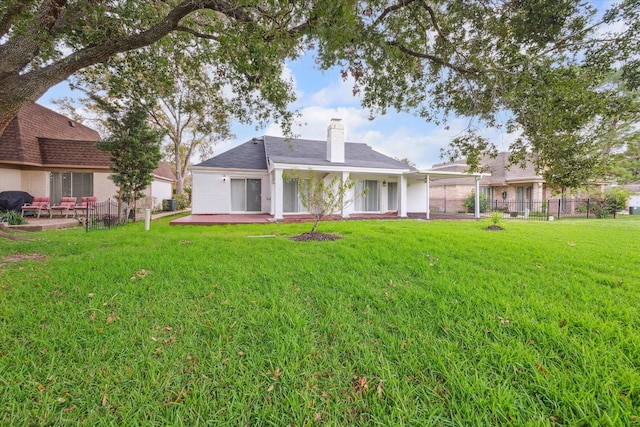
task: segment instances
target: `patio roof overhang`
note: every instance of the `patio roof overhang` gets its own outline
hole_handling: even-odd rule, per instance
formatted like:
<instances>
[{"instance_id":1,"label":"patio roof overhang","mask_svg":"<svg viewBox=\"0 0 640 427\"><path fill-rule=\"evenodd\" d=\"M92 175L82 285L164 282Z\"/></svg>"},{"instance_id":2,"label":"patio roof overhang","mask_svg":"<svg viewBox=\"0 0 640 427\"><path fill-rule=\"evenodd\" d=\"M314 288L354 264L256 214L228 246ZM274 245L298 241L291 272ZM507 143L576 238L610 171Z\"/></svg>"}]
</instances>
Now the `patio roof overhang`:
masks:
<instances>
[{"instance_id":1,"label":"patio roof overhang","mask_svg":"<svg viewBox=\"0 0 640 427\"><path fill-rule=\"evenodd\" d=\"M443 171L428 169L422 169L408 174L407 177L420 180L424 180L426 184L426 219L430 219L430 182L440 179L455 178L475 178L475 207L474 218L480 218L480 211L479 188L480 180L484 177L492 176L490 173L469 173L465 172Z\"/></svg>"}]
</instances>

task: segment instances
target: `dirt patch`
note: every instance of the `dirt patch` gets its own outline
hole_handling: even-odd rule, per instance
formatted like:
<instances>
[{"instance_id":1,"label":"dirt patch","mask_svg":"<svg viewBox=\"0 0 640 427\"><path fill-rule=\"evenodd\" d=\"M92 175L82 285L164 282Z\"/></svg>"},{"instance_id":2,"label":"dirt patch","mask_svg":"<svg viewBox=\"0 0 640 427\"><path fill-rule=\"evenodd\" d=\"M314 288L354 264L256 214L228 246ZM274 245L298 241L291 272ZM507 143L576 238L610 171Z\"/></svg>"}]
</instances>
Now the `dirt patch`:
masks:
<instances>
[{"instance_id":1,"label":"dirt patch","mask_svg":"<svg viewBox=\"0 0 640 427\"><path fill-rule=\"evenodd\" d=\"M36 253L30 254L18 254L14 255L4 256L0 259L0 267L8 265L13 263L17 263L27 261L37 261L41 262L45 260L45 258L43 255Z\"/></svg>"},{"instance_id":2,"label":"dirt patch","mask_svg":"<svg viewBox=\"0 0 640 427\"><path fill-rule=\"evenodd\" d=\"M501 231L505 229L497 225L491 225L487 227L486 226L485 230L492 231Z\"/></svg>"},{"instance_id":3,"label":"dirt patch","mask_svg":"<svg viewBox=\"0 0 640 427\"><path fill-rule=\"evenodd\" d=\"M290 237L290 240L299 241L334 241L342 238L342 236L336 234L332 234L316 232L310 233L312 232L304 233Z\"/></svg>"}]
</instances>

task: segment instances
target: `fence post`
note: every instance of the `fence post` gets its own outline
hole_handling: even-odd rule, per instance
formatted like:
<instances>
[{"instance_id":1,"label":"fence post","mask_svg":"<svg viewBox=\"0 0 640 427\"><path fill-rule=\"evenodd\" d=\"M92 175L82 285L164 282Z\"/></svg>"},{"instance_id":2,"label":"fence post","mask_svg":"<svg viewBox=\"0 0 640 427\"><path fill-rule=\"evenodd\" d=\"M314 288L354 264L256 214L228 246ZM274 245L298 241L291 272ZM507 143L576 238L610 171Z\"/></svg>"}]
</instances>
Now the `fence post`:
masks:
<instances>
[{"instance_id":1,"label":"fence post","mask_svg":"<svg viewBox=\"0 0 640 427\"><path fill-rule=\"evenodd\" d=\"M560 219L561 205L561 199L558 199L558 203L557 218Z\"/></svg>"},{"instance_id":2,"label":"fence post","mask_svg":"<svg viewBox=\"0 0 640 427\"><path fill-rule=\"evenodd\" d=\"M586 218L589 219L590 207L590 198L588 198L587 201L587 214Z\"/></svg>"}]
</instances>

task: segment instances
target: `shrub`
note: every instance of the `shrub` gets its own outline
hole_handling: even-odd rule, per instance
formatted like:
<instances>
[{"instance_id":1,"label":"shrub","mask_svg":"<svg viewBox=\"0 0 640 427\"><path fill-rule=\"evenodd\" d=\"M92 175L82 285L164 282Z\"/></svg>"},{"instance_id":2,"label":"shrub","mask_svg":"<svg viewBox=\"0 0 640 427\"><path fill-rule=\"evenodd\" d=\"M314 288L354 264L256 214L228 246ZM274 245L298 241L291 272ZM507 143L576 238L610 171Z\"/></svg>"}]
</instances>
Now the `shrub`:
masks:
<instances>
[{"instance_id":1,"label":"shrub","mask_svg":"<svg viewBox=\"0 0 640 427\"><path fill-rule=\"evenodd\" d=\"M467 211L467 212L474 213L475 211L475 194L473 191L465 200L463 204ZM479 194L480 208L480 212L482 213L487 211L488 203L487 197L483 194Z\"/></svg>"},{"instance_id":2,"label":"shrub","mask_svg":"<svg viewBox=\"0 0 640 427\"><path fill-rule=\"evenodd\" d=\"M604 193L606 200L612 200L611 205L613 206L614 202L612 201L615 200L615 207L616 211L620 211L625 209L629 196L633 194L633 192L626 188L622 187L614 187L607 189Z\"/></svg>"},{"instance_id":3,"label":"shrub","mask_svg":"<svg viewBox=\"0 0 640 427\"><path fill-rule=\"evenodd\" d=\"M490 216L493 225L497 225L501 220L502 218L502 214L500 211L496 210L491 213L491 218Z\"/></svg>"},{"instance_id":4,"label":"shrub","mask_svg":"<svg viewBox=\"0 0 640 427\"><path fill-rule=\"evenodd\" d=\"M176 205L176 209L179 210L183 210L189 207L190 206L190 202L188 194L177 194L175 195Z\"/></svg>"},{"instance_id":5,"label":"shrub","mask_svg":"<svg viewBox=\"0 0 640 427\"><path fill-rule=\"evenodd\" d=\"M15 211L8 211L4 212L0 212L0 222L6 222L10 224L8 225L22 225L27 223L25 219L23 218L21 214Z\"/></svg>"}]
</instances>

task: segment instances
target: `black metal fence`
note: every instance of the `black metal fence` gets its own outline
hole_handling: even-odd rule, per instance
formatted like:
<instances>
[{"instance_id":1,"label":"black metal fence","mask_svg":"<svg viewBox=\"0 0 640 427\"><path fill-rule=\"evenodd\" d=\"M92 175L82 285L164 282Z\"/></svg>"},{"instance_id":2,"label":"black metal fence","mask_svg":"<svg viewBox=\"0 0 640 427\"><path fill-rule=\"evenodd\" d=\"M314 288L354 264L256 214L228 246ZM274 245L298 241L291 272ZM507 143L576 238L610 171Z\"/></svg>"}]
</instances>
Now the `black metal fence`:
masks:
<instances>
[{"instance_id":1,"label":"black metal fence","mask_svg":"<svg viewBox=\"0 0 640 427\"><path fill-rule=\"evenodd\" d=\"M553 216L558 219L565 217L572 217L570 218L583 217L588 219L617 218L617 203L615 199L566 199L559 198L548 200L548 215Z\"/></svg>"},{"instance_id":2,"label":"black metal fence","mask_svg":"<svg viewBox=\"0 0 640 427\"><path fill-rule=\"evenodd\" d=\"M501 213L504 219L536 221L547 221L549 216L548 207L549 205L547 201L515 200L500 200L496 199L491 201L488 205L488 211L491 212L496 211Z\"/></svg>"},{"instance_id":3,"label":"black metal fence","mask_svg":"<svg viewBox=\"0 0 640 427\"><path fill-rule=\"evenodd\" d=\"M547 200L508 200L504 199L480 200L480 211L482 216L488 216L491 212L499 211L504 219L535 221L546 221L553 217L553 219L570 218L586 218L590 219L603 218L616 218L616 199L578 199L556 198ZM462 199L439 199L431 198L430 203L430 212L435 215L442 214L448 217L468 217L474 215L474 206L470 206Z\"/></svg>"},{"instance_id":4,"label":"black metal fence","mask_svg":"<svg viewBox=\"0 0 640 427\"><path fill-rule=\"evenodd\" d=\"M126 203L121 204L119 207L117 202L110 199L104 202L90 203L86 206L81 208L76 208L76 214L78 219L85 228L87 232L102 229L108 229L126 224L129 218L129 209Z\"/></svg>"}]
</instances>

